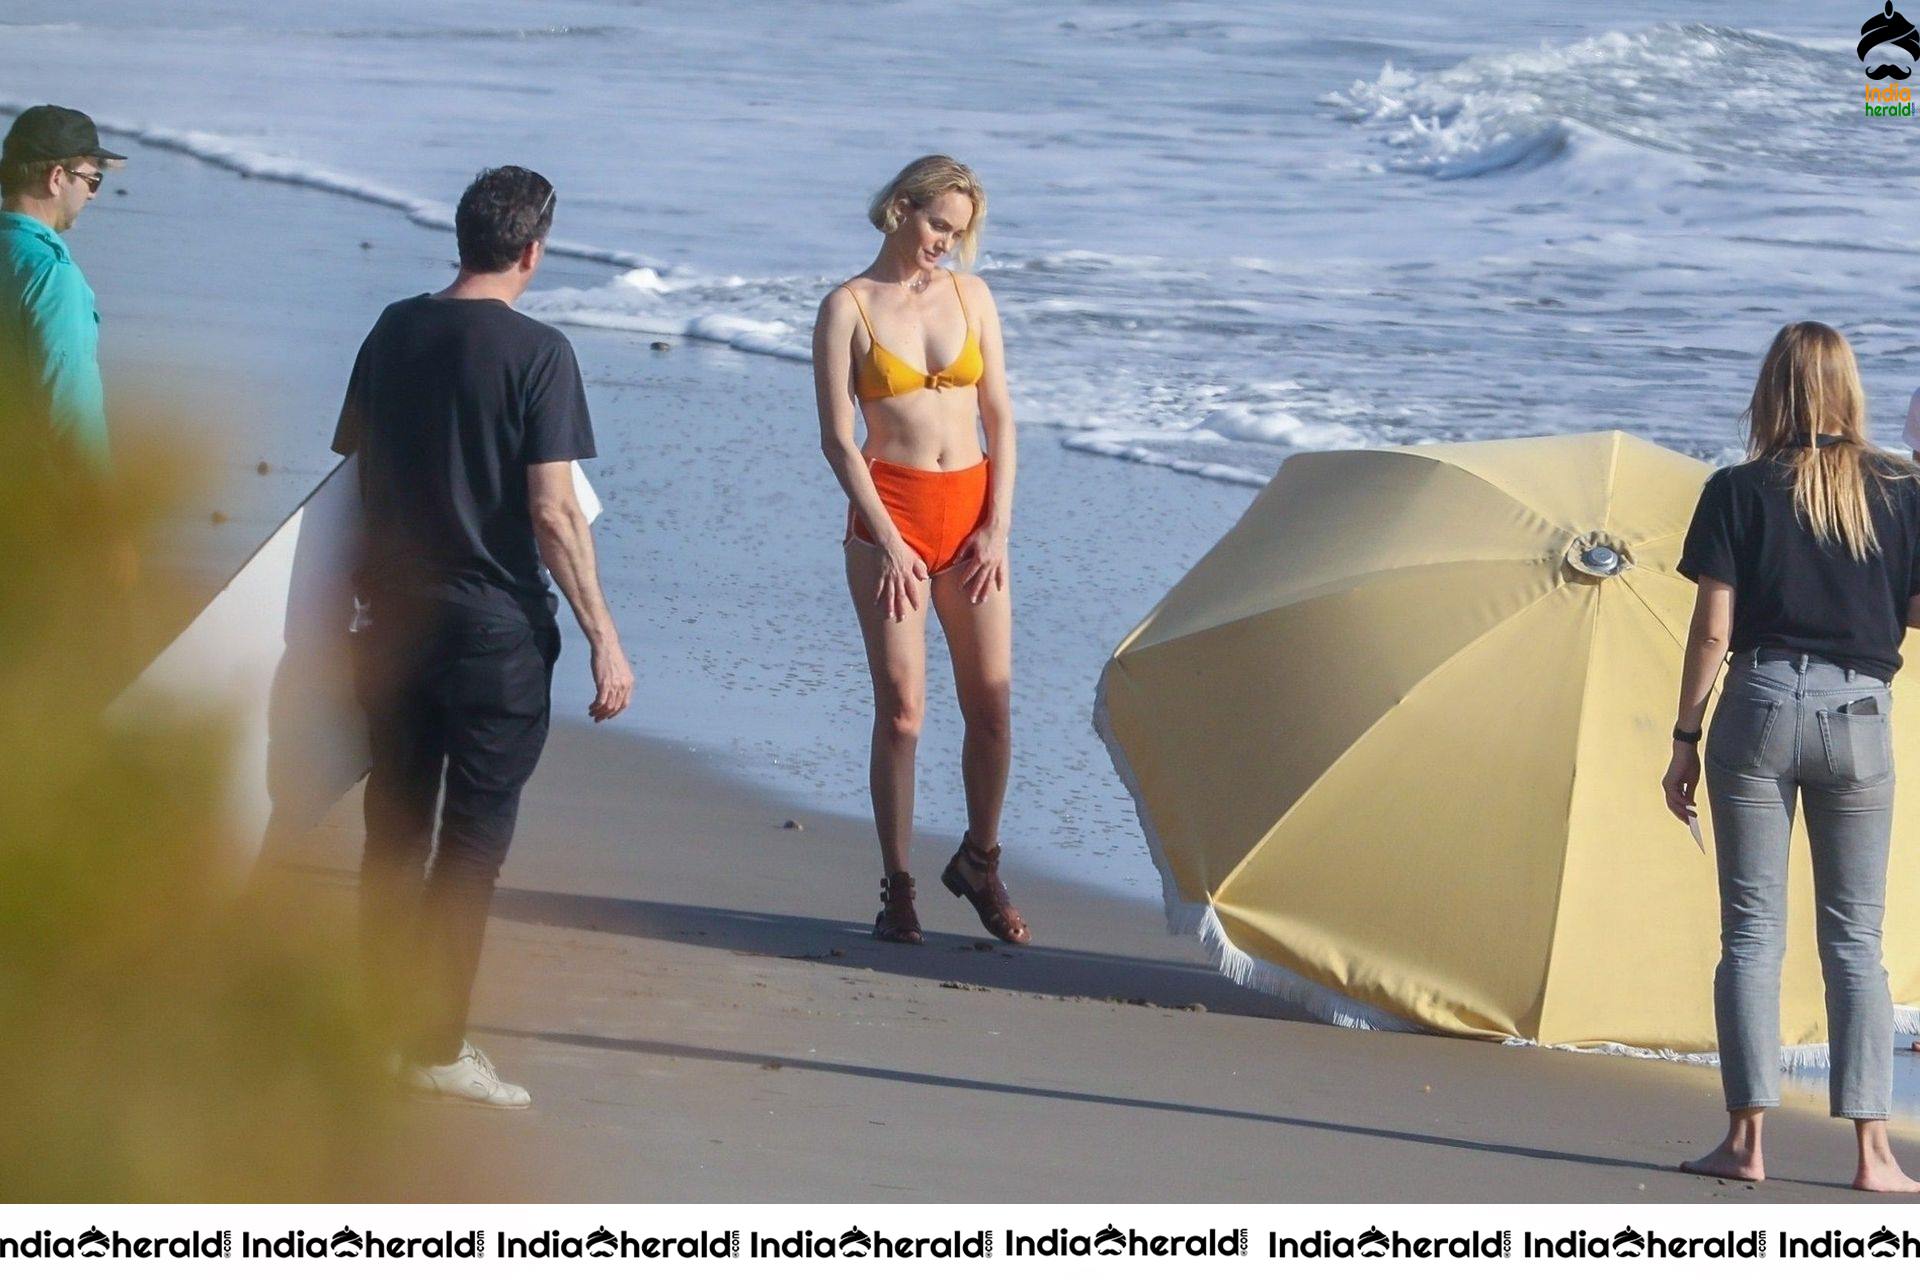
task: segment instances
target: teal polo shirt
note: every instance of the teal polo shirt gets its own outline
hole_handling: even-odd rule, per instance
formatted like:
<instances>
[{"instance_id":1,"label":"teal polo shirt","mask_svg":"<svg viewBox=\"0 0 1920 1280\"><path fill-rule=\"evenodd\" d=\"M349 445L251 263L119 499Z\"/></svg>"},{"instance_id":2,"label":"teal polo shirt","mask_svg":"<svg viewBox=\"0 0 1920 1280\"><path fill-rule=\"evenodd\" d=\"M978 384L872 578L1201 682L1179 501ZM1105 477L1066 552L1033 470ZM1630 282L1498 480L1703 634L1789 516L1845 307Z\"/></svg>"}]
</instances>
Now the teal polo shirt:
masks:
<instances>
[{"instance_id":1,"label":"teal polo shirt","mask_svg":"<svg viewBox=\"0 0 1920 1280\"><path fill-rule=\"evenodd\" d=\"M100 323L95 295L62 239L49 225L19 212L0 212L0 412L10 419L17 415L4 410L8 400L22 408L26 430L44 430L54 444L104 472L109 456L104 392L98 357ZM7 430L20 429L15 423L5 423Z\"/></svg>"}]
</instances>

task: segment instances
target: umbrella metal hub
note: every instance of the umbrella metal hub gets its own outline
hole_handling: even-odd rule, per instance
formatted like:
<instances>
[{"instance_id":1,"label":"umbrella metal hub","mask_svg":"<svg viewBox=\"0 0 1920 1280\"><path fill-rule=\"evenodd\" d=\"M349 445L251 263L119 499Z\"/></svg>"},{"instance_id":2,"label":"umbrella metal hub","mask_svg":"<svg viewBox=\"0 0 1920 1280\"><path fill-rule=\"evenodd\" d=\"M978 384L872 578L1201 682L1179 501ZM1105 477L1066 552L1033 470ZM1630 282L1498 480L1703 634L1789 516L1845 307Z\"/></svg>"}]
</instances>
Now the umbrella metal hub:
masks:
<instances>
[{"instance_id":1,"label":"umbrella metal hub","mask_svg":"<svg viewBox=\"0 0 1920 1280\"><path fill-rule=\"evenodd\" d=\"M1611 535L1601 532L1596 532L1575 540L1565 553L1565 563L1579 576L1598 581L1616 577L1634 566L1631 550Z\"/></svg>"}]
</instances>

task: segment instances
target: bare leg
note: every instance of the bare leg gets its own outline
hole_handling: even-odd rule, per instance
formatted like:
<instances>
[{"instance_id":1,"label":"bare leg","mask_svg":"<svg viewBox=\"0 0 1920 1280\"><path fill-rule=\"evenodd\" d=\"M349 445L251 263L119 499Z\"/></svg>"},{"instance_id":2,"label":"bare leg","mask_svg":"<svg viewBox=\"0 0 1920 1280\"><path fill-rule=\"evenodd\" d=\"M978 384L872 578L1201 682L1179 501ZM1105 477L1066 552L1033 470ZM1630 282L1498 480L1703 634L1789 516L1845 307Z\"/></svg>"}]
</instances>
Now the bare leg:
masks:
<instances>
[{"instance_id":1,"label":"bare leg","mask_svg":"<svg viewBox=\"0 0 1920 1280\"><path fill-rule=\"evenodd\" d=\"M1012 661L1012 627L1010 593L994 590L977 606L969 600L961 571L956 569L934 578L933 601L948 641L958 697L965 723L962 763L970 833L978 848L989 849L998 842L998 830L1011 762L1010 692ZM981 878L962 862L962 874L977 885Z\"/></svg>"},{"instance_id":2,"label":"bare leg","mask_svg":"<svg viewBox=\"0 0 1920 1280\"><path fill-rule=\"evenodd\" d=\"M848 583L863 634L874 690L875 706L870 759L870 785L876 828L886 873L905 873L913 829L915 755L923 721L925 696L925 604L896 623L876 598L882 562L878 549L851 539L845 549Z\"/></svg>"},{"instance_id":3,"label":"bare leg","mask_svg":"<svg viewBox=\"0 0 1920 1280\"><path fill-rule=\"evenodd\" d=\"M1027 945L1032 933L1008 899L1005 883L998 876L998 829L1011 759L1010 700L1012 631L1010 598L1005 591L992 592L976 606L970 601L960 572L935 578L934 598L951 650L958 694L966 722L963 769L969 818L968 840L950 864L958 878L946 881L949 890L967 895L991 933L1014 945Z\"/></svg>"},{"instance_id":4,"label":"bare leg","mask_svg":"<svg viewBox=\"0 0 1920 1280\"><path fill-rule=\"evenodd\" d=\"M1765 1177L1762 1143L1762 1132L1765 1113L1764 1108L1744 1108L1729 1112L1729 1131L1722 1143L1706 1156L1682 1163L1681 1171L1708 1176L1755 1182L1764 1181Z\"/></svg>"},{"instance_id":5,"label":"bare leg","mask_svg":"<svg viewBox=\"0 0 1920 1280\"><path fill-rule=\"evenodd\" d=\"M1920 1193L1920 1183L1905 1175L1891 1149L1885 1120L1856 1120L1856 1137L1858 1150L1857 1171L1852 1184L1855 1190L1886 1193L1909 1194Z\"/></svg>"}]
</instances>

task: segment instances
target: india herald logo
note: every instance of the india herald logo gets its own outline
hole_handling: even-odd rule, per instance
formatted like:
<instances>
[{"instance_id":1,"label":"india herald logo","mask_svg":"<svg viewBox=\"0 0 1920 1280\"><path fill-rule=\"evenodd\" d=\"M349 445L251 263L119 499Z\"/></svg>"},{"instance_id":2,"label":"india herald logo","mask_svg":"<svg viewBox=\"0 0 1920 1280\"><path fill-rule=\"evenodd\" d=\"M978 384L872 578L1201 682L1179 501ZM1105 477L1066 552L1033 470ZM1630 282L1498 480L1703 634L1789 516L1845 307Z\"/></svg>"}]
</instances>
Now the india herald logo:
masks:
<instances>
[{"instance_id":1,"label":"india herald logo","mask_svg":"<svg viewBox=\"0 0 1920 1280\"><path fill-rule=\"evenodd\" d=\"M1647 1240L1643 1234L1629 1226L1616 1233L1610 1240L1610 1245L1615 1256L1624 1257L1640 1257L1646 1248Z\"/></svg>"},{"instance_id":2,"label":"india herald logo","mask_svg":"<svg viewBox=\"0 0 1920 1280\"><path fill-rule=\"evenodd\" d=\"M1865 74L1871 80L1906 80L1912 73L1912 63L1920 58L1920 31L1903 15L1895 10L1892 0L1886 0L1883 10L1869 18L1860 28L1861 35L1857 48L1857 56L1866 67ZM1905 55L1904 60L1895 60L1894 49ZM1879 56L1870 61L1872 54Z\"/></svg>"}]
</instances>

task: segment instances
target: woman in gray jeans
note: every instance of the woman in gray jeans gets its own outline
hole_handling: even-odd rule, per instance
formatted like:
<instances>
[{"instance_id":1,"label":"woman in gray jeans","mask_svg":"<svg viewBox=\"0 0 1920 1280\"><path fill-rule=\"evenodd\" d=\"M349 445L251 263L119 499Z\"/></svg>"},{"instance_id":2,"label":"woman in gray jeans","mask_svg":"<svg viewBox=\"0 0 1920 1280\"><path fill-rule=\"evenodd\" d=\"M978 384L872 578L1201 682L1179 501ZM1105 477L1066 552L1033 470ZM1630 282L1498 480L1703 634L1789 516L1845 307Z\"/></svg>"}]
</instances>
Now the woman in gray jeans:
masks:
<instances>
[{"instance_id":1,"label":"woman in gray jeans","mask_svg":"<svg viewBox=\"0 0 1920 1280\"><path fill-rule=\"evenodd\" d=\"M1678 569L1699 586L1686 652L1672 756L1663 784L1668 807L1684 822L1694 813L1702 719L1722 659L1732 656L1706 748L1705 770L1718 858L1723 953L1714 978L1714 1002L1729 1131L1715 1151L1681 1166L1690 1173L1762 1181L1762 1117L1780 1099L1779 991L1786 930L1788 849L1796 797L1805 807L1814 873L1818 939L1831 1047L1830 1110L1855 1122L1858 1153L1855 1189L1920 1193L1892 1154L1885 1125L1891 1097L1892 1005L1880 948L1894 785L1889 690L1905 628L1920 616L1920 489L1914 466L1867 443L1865 402L1853 354L1842 335L1823 324L1797 323L1781 329L1766 356L1747 412L1749 461L1714 473L1702 492Z\"/></svg>"}]
</instances>

